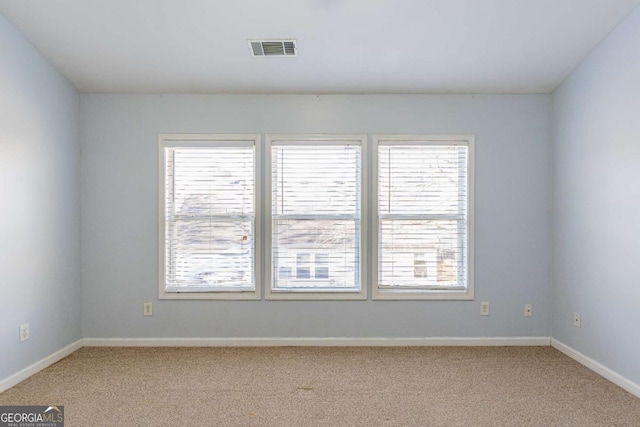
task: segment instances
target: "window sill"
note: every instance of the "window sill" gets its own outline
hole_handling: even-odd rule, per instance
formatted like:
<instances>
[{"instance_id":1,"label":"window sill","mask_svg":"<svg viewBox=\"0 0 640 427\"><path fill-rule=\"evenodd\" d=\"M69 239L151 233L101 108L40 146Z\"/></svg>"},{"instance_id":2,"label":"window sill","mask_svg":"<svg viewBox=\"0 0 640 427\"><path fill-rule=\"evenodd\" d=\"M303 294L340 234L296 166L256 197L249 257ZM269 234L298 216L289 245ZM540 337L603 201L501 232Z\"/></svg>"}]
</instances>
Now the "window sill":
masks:
<instances>
[{"instance_id":1,"label":"window sill","mask_svg":"<svg viewBox=\"0 0 640 427\"><path fill-rule=\"evenodd\" d=\"M332 300L367 300L367 295L365 289L358 292L354 291L335 291L321 292L303 291L305 292L297 291L275 291L267 290L265 300L323 300L327 301Z\"/></svg>"},{"instance_id":2,"label":"window sill","mask_svg":"<svg viewBox=\"0 0 640 427\"><path fill-rule=\"evenodd\" d=\"M237 291L215 292L168 292L160 290L159 299L162 300L260 300L261 296L259 290L251 291Z\"/></svg>"},{"instance_id":3,"label":"window sill","mask_svg":"<svg viewBox=\"0 0 640 427\"><path fill-rule=\"evenodd\" d=\"M427 290L423 291L413 290L383 290L385 291L374 289L372 297L373 300L474 300L473 290L468 289L463 291L443 290Z\"/></svg>"}]
</instances>

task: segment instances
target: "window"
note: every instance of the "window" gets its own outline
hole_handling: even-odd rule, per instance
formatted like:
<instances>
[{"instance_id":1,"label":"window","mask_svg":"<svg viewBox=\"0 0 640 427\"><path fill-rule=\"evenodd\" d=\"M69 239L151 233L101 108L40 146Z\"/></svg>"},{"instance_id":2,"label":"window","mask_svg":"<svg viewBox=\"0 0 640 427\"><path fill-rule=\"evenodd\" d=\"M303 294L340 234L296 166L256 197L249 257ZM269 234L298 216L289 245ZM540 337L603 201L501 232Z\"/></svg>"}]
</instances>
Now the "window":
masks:
<instances>
[{"instance_id":1,"label":"window","mask_svg":"<svg viewBox=\"0 0 640 427\"><path fill-rule=\"evenodd\" d=\"M256 299L260 297L260 288L256 277L260 237L256 219L259 211L256 183L258 165L259 135L160 135L160 234L165 242L160 244L160 298L210 298Z\"/></svg>"},{"instance_id":2,"label":"window","mask_svg":"<svg viewBox=\"0 0 640 427\"><path fill-rule=\"evenodd\" d=\"M316 280L322 280L329 279L329 254L323 253L316 253L314 259L315 260L314 267L314 276Z\"/></svg>"},{"instance_id":3,"label":"window","mask_svg":"<svg viewBox=\"0 0 640 427\"><path fill-rule=\"evenodd\" d=\"M367 287L371 285L372 299L473 299L473 177L474 137L470 135L373 135L369 151L366 135L266 135L263 150L260 135L160 135L159 249L160 267L160 299L261 299L264 286L265 299L367 299Z\"/></svg>"},{"instance_id":4,"label":"window","mask_svg":"<svg viewBox=\"0 0 640 427\"><path fill-rule=\"evenodd\" d=\"M363 261L366 236L363 212L365 204L363 186L365 180L362 165L367 136L357 135L267 135L268 177L270 191L268 196L267 239L272 240L266 254L271 266L270 272L271 282L267 290L267 299L366 299Z\"/></svg>"},{"instance_id":5,"label":"window","mask_svg":"<svg viewBox=\"0 0 640 427\"><path fill-rule=\"evenodd\" d=\"M297 253L296 256L296 279L300 280L307 279L311 279L311 275L310 254L308 253Z\"/></svg>"},{"instance_id":6,"label":"window","mask_svg":"<svg viewBox=\"0 0 640 427\"><path fill-rule=\"evenodd\" d=\"M380 299L473 299L472 268L473 264L472 211L472 182L473 136L375 135L374 140L374 162L377 174L374 185L377 222L373 248L377 262L372 297Z\"/></svg>"},{"instance_id":7,"label":"window","mask_svg":"<svg viewBox=\"0 0 640 427\"><path fill-rule=\"evenodd\" d=\"M295 277L290 276L284 276L280 274L279 280L291 279L294 280L329 280L329 253L318 253L314 254L312 259L312 254L307 252L296 253L296 273ZM280 266L278 271L282 272L284 270L289 271L293 270L289 267Z\"/></svg>"},{"instance_id":8,"label":"window","mask_svg":"<svg viewBox=\"0 0 640 427\"><path fill-rule=\"evenodd\" d=\"M428 278L428 267L426 258L426 254L423 252L418 253L414 253L414 263L413 261L414 270L413 277L417 279L420 278Z\"/></svg>"}]
</instances>

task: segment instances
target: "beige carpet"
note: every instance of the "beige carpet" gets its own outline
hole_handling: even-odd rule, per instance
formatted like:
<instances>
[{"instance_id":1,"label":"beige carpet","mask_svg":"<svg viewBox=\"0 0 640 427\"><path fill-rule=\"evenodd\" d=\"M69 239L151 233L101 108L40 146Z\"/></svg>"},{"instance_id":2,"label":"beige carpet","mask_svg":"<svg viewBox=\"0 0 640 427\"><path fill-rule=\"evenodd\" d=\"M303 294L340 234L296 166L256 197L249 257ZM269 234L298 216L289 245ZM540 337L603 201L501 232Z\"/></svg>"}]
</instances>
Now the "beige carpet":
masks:
<instances>
[{"instance_id":1,"label":"beige carpet","mask_svg":"<svg viewBox=\"0 0 640 427\"><path fill-rule=\"evenodd\" d=\"M338 426L640 426L640 400L549 347L412 347L408 348L84 348L0 395L0 405L20 404L65 405L66 426L300 426L315 425Z\"/></svg>"}]
</instances>

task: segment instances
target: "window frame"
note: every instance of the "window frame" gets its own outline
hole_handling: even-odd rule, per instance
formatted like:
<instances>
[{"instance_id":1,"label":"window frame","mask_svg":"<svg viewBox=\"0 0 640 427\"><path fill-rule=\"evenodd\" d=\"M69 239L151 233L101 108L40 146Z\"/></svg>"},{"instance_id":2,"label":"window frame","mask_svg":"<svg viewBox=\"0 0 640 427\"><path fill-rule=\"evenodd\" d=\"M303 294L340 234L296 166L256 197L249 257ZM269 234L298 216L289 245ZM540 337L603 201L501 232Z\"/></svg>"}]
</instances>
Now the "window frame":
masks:
<instances>
[{"instance_id":1,"label":"window frame","mask_svg":"<svg viewBox=\"0 0 640 427\"><path fill-rule=\"evenodd\" d=\"M370 195L372 203L370 208L372 233L370 237L371 247L371 259L374 266L371 271L372 300L474 300L474 182L475 150L475 136L470 134L373 134L372 138L370 170L371 180L371 188ZM467 287L463 290L413 289L380 289L378 279L380 266L379 233L379 211L378 188L379 170L378 151L380 145L464 145L468 147L467 184L467 267L466 271Z\"/></svg>"},{"instance_id":2,"label":"window frame","mask_svg":"<svg viewBox=\"0 0 640 427\"><path fill-rule=\"evenodd\" d=\"M261 138L261 134L160 134L158 138L159 152L158 156L159 194L158 207L158 239L159 263L158 267L159 277L159 299L164 300L260 300L262 295L262 263L263 233L261 225L262 219L262 192L264 187L261 185L262 165L263 160ZM254 147L254 222L253 226L254 234L253 239L254 263L253 268L254 290L189 291L191 292L167 291L165 270L166 260L165 246L166 248L165 235L166 217L165 192L166 176L165 171L166 159L165 148L180 147L216 147L248 144Z\"/></svg>"},{"instance_id":3,"label":"window frame","mask_svg":"<svg viewBox=\"0 0 640 427\"><path fill-rule=\"evenodd\" d=\"M368 296L368 234L369 209L368 198L368 156L367 152L368 140L367 134L265 134L263 181L263 203L264 257L265 299L270 300L366 300ZM271 153L273 145L316 145L324 143L336 145L342 142L351 142L360 146L360 252L360 291L346 290L336 290L302 291L298 290L280 291L274 291L272 280L273 276L272 243L273 238L272 233L272 160Z\"/></svg>"}]
</instances>

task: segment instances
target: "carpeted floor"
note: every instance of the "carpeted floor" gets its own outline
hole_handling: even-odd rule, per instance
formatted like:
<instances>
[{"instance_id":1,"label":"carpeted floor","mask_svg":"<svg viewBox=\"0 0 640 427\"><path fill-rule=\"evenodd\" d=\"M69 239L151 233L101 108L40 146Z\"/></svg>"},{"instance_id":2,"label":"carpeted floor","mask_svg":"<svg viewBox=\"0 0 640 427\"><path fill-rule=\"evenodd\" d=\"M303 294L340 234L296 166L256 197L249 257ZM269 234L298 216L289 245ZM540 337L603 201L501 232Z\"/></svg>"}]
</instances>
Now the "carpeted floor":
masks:
<instances>
[{"instance_id":1,"label":"carpeted floor","mask_svg":"<svg viewBox=\"0 0 640 427\"><path fill-rule=\"evenodd\" d=\"M84 348L0 395L0 405L31 404L65 406L65 427L125 426L413 426L640 426L640 400L550 347L472 347L330 348L289 347L285 348Z\"/></svg>"}]
</instances>

